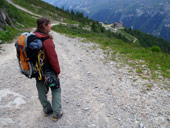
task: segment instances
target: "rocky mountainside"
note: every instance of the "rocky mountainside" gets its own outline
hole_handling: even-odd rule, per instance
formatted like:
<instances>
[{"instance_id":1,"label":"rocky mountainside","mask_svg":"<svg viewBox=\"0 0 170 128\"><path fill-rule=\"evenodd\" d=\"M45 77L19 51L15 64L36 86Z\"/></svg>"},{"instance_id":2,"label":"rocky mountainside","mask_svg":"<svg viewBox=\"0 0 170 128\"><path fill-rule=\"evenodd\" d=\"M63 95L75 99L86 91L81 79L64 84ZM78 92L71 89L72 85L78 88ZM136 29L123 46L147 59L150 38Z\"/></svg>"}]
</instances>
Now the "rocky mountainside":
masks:
<instances>
[{"instance_id":1,"label":"rocky mountainside","mask_svg":"<svg viewBox=\"0 0 170 128\"><path fill-rule=\"evenodd\" d=\"M170 0L140 0L104 0L106 1L100 0L88 0L84 1L80 0L61 0L63 1L57 0L43 0L50 3L56 6L60 7L64 6L65 9L69 9L82 12L86 15L95 20L96 20L109 23L121 21L123 22L125 26L135 28L147 33L153 34L159 37L161 37L165 39L170 40Z\"/></svg>"}]
</instances>

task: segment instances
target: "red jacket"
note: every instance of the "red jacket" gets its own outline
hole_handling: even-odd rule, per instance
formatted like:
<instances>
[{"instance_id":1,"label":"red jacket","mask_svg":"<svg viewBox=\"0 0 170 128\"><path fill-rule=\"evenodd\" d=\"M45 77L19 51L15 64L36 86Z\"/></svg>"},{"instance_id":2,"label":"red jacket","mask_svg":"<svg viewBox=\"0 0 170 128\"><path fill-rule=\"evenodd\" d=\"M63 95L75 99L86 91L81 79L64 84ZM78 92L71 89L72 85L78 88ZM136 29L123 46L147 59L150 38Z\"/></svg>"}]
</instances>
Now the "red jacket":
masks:
<instances>
[{"instance_id":1,"label":"red jacket","mask_svg":"<svg viewBox=\"0 0 170 128\"><path fill-rule=\"evenodd\" d=\"M50 39L46 39L43 43L43 48L46 54L45 62L45 64L48 60L50 64L55 73L58 75L60 74L60 68L58 59L57 54L55 50L55 46L53 42L52 38L48 38ZM47 37L49 36L43 33L38 32L34 32L38 38L42 38Z\"/></svg>"}]
</instances>

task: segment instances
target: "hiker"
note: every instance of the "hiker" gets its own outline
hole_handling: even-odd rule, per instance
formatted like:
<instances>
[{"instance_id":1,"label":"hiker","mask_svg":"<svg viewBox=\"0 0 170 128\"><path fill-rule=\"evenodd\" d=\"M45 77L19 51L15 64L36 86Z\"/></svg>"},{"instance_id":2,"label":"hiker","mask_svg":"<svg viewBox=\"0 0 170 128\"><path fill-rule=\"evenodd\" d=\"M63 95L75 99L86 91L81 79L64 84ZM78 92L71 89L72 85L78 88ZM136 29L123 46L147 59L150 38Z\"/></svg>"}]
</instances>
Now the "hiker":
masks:
<instances>
[{"instance_id":1,"label":"hiker","mask_svg":"<svg viewBox=\"0 0 170 128\"><path fill-rule=\"evenodd\" d=\"M47 116L53 113L53 121L57 121L63 115L61 101L61 90L60 85L58 86L60 87L51 87L52 97L52 107L51 105L47 98L46 94L47 94L49 87L47 87L47 83L50 82L57 82L57 84L61 84L60 83L59 80L60 68L56 51L55 50L55 45L54 45L52 36L49 33L51 29L51 24L49 19L45 18L40 18L38 19L37 20L37 28L35 32L34 32L37 37L40 38L48 38L44 41L43 42L43 51L45 52L45 56L43 69L44 75L43 79L41 80L36 79L36 85L38 92L39 99L42 106L43 107L44 115Z\"/></svg>"}]
</instances>

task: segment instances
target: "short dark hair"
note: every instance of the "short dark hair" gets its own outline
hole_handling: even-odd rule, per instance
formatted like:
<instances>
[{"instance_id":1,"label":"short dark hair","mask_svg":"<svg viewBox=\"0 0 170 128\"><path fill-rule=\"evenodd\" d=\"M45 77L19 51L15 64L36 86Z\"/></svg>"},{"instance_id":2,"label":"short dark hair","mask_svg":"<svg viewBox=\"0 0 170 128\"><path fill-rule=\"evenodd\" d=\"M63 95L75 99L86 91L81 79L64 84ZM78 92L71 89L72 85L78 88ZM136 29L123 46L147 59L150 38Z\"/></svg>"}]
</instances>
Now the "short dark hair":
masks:
<instances>
[{"instance_id":1,"label":"short dark hair","mask_svg":"<svg viewBox=\"0 0 170 128\"><path fill-rule=\"evenodd\" d=\"M50 22L51 21L47 18L42 17L38 19L37 20L37 30L36 31L40 32L45 33L45 31L43 25L44 23L46 27Z\"/></svg>"}]
</instances>

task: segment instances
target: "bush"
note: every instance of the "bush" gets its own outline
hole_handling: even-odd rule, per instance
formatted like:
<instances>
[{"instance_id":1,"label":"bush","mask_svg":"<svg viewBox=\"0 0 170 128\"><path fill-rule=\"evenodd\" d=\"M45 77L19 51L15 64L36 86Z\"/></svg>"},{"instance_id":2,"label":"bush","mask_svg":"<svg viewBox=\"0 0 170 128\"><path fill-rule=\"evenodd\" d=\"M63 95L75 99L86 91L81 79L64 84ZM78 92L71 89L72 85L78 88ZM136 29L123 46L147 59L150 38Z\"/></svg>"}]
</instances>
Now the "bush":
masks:
<instances>
[{"instance_id":1,"label":"bush","mask_svg":"<svg viewBox=\"0 0 170 128\"><path fill-rule=\"evenodd\" d=\"M161 50L159 46L153 46L152 48L151 46L151 51L154 52L161 52Z\"/></svg>"}]
</instances>

